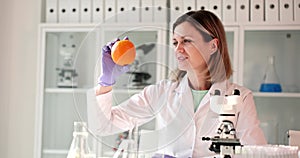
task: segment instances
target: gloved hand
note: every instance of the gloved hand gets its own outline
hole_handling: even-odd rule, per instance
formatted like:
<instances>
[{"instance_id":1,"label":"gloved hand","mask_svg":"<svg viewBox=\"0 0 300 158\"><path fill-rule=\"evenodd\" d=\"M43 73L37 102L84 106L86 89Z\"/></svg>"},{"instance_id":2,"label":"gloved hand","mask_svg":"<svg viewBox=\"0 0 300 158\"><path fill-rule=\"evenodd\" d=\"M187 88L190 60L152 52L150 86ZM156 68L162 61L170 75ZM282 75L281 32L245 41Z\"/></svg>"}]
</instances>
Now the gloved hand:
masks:
<instances>
[{"instance_id":1,"label":"gloved hand","mask_svg":"<svg viewBox=\"0 0 300 158\"><path fill-rule=\"evenodd\" d=\"M114 44L121 39L117 39L111 42L110 42L104 46L103 45L102 52L102 72L98 80L98 84L102 85L103 86L111 86L114 84L115 84L117 77L129 71L130 67L129 65L122 66L115 64L116 63L112 60L111 53L111 49ZM124 40L129 40L128 37L125 37Z\"/></svg>"},{"instance_id":2,"label":"gloved hand","mask_svg":"<svg viewBox=\"0 0 300 158\"><path fill-rule=\"evenodd\" d=\"M155 155L151 157L153 158L177 158L169 155L155 154Z\"/></svg>"}]
</instances>

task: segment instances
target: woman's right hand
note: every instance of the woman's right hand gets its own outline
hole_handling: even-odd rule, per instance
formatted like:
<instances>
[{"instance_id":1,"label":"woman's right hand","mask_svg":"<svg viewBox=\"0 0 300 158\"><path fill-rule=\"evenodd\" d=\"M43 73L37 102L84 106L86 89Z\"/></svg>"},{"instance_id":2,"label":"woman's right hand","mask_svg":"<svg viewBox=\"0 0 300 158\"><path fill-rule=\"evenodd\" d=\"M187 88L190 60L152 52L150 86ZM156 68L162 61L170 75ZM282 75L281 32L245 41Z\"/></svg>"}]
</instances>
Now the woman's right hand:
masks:
<instances>
[{"instance_id":1,"label":"woman's right hand","mask_svg":"<svg viewBox=\"0 0 300 158\"><path fill-rule=\"evenodd\" d=\"M98 84L102 86L111 86L115 84L117 78L121 75L129 71L129 65L122 66L115 64L116 63L112 60L111 53L111 49L114 44L121 39L117 39L111 42L102 47L102 57L101 70L102 72L99 78L98 79ZM129 40L126 36L124 39L125 40Z\"/></svg>"}]
</instances>

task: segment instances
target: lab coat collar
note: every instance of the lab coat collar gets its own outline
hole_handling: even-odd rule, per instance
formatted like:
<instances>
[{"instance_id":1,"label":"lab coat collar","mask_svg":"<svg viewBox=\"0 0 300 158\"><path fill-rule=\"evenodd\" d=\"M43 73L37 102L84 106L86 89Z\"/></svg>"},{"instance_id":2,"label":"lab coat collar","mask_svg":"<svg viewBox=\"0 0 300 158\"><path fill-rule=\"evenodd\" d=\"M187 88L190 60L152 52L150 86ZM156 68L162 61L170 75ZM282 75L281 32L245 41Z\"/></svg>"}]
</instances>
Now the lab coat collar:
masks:
<instances>
[{"instance_id":1,"label":"lab coat collar","mask_svg":"<svg viewBox=\"0 0 300 158\"><path fill-rule=\"evenodd\" d=\"M194 117L194 105L192 95L192 93L189 86L188 81L187 75L185 75L179 83L178 87L174 89L176 90L175 91L178 95L181 104L184 105L182 110L186 111L189 117L192 118Z\"/></svg>"},{"instance_id":2,"label":"lab coat collar","mask_svg":"<svg viewBox=\"0 0 300 158\"><path fill-rule=\"evenodd\" d=\"M194 105L191 91L189 86L187 74L182 79L177 88L175 88L175 92L182 96L181 97L182 101L184 101L186 105L190 105L191 106L186 106L187 110L192 116L194 113ZM206 104L209 102L211 95L214 95L214 93L216 89L220 90L222 96L227 95L228 92L229 82L230 81L226 80L221 82L215 83L213 84L206 95L203 98L198 107L196 111L197 112L199 108L201 108Z\"/></svg>"},{"instance_id":3,"label":"lab coat collar","mask_svg":"<svg viewBox=\"0 0 300 158\"><path fill-rule=\"evenodd\" d=\"M218 89L220 90L221 94L222 95L226 95L228 87L229 87L229 81L227 80L224 81L216 83L214 83L211 87L208 92L208 94L213 95L215 90ZM188 78L186 74L182 79L180 83L179 82L179 86L174 90L178 93L185 93L191 90L190 89L188 82Z\"/></svg>"},{"instance_id":4,"label":"lab coat collar","mask_svg":"<svg viewBox=\"0 0 300 158\"><path fill-rule=\"evenodd\" d=\"M189 91L190 89L190 88L188 84L188 79L186 74L179 83L179 86L174 90L178 93L186 93L188 89Z\"/></svg>"},{"instance_id":5,"label":"lab coat collar","mask_svg":"<svg viewBox=\"0 0 300 158\"><path fill-rule=\"evenodd\" d=\"M200 103L200 104L197 109L196 112L197 114L197 110L198 112L200 108L201 110L208 102L209 104L210 98L213 94L214 95L216 89L220 90L221 94L221 95L225 95L228 87L229 86L229 82L227 80L222 82L216 83L214 83L208 91L206 95L203 98Z\"/></svg>"}]
</instances>

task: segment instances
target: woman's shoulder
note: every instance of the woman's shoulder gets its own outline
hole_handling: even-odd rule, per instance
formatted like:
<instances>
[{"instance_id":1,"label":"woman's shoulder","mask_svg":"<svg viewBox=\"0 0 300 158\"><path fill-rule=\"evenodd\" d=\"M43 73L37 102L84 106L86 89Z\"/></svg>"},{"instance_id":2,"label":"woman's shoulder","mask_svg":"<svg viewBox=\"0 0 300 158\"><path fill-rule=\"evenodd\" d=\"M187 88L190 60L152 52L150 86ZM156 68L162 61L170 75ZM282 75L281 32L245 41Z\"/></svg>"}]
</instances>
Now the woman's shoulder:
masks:
<instances>
[{"instance_id":1,"label":"woman's shoulder","mask_svg":"<svg viewBox=\"0 0 300 158\"><path fill-rule=\"evenodd\" d=\"M162 80L161 80L155 84L154 84L150 86L161 88L167 90L167 89L171 89L176 88L179 84L179 82L178 81L174 81L169 79L164 79Z\"/></svg>"},{"instance_id":2,"label":"woman's shoulder","mask_svg":"<svg viewBox=\"0 0 300 158\"><path fill-rule=\"evenodd\" d=\"M164 79L162 80L161 80L154 84L150 85L145 88L145 90L158 91L167 91L174 90L177 86L178 88L179 83L178 81L174 81L169 79Z\"/></svg>"}]
</instances>

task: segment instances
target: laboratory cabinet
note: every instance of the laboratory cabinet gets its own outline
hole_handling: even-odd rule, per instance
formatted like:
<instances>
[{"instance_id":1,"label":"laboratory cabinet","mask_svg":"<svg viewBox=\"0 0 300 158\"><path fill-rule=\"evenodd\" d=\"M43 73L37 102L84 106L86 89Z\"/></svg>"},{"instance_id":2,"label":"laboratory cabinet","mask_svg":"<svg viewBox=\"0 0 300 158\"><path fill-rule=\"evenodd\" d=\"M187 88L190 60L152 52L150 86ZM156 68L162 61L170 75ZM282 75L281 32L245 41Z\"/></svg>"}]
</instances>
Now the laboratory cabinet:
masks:
<instances>
[{"instance_id":1,"label":"laboratory cabinet","mask_svg":"<svg viewBox=\"0 0 300 158\"><path fill-rule=\"evenodd\" d=\"M298 113L300 110L300 75L299 71L300 67L299 63L300 55L299 51L300 47L299 43L300 39L300 25L244 25L240 27L239 56L239 60L238 83L252 90L253 92L261 127L263 130L267 139L269 144L288 144L288 138L287 131L291 129L300 130L300 125L296 123L300 121ZM260 92L260 86L263 82L264 76L267 70L268 58L269 56L273 56L275 69L277 75L283 92Z\"/></svg>"},{"instance_id":2,"label":"laboratory cabinet","mask_svg":"<svg viewBox=\"0 0 300 158\"><path fill-rule=\"evenodd\" d=\"M122 39L127 36L135 45L137 54L136 60L132 65L129 72L121 76L118 80L113 91L113 105L118 104L130 96L138 92L144 87L150 84L153 84L166 77L167 67L165 63L167 55L166 34L166 26L162 24L136 25L128 24L116 25L104 24L100 25L64 24L40 24L39 31L39 42L37 103L36 122L35 157L52 158L66 157L72 141L73 126L73 122L78 121L82 121L87 122L87 108L86 93L88 89L92 88L97 84L97 80L101 70L101 50L102 46L118 37ZM91 150L98 153L102 152L110 153L115 144L117 135L104 138L95 138L91 134L89 140ZM139 80L135 78L142 74L147 75L147 79ZM95 141L99 139L104 139L106 145L101 145Z\"/></svg>"},{"instance_id":3,"label":"laboratory cabinet","mask_svg":"<svg viewBox=\"0 0 300 158\"><path fill-rule=\"evenodd\" d=\"M137 54L136 60L132 65L129 72L119 77L113 91L113 105L117 105L134 94L138 93L146 86L167 78L172 70L176 69L176 63L174 49L172 43L172 24L167 21L173 21L176 16L172 11L172 7L182 9L183 6L196 5L190 8L199 8L200 3L189 3L193 1L174 0L160 1L163 6L171 9L163 13L153 10L155 16L151 19L159 19L164 22L152 21L142 22L141 16L147 12L137 9L138 14L134 13L125 18L132 19L128 22L119 21L120 16L113 22L106 22L104 18L105 14L103 2L117 2L113 1L92 0L90 4L83 4L100 11L83 14L74 14L75 20L71 22L66 22L65 15L56 11L48 13L48 9L52 7L58 9L58 0L42 0L42 10L47 12L42 13L41 25L39 26L37 88L35 134L35 158L65 158L71 145L74 120L87 122L87 108L86 91L97 84L97 79L101 71L101 50L102 46L118 37L122 39L127 36L135 45ZM218 14L224 23L230 56L234 72L231 81L244 86L252 90L261 126L269 144L288 144L287 132L289 129L300 130L300 114L300 68L300 28L299 21L288 22L276 20L268 21L268 13L266 21L255 22L255 20L249 21L250 11L241 10L227 10L223 8L223 13ZM90 133L89 138L89 145L92 151L99 157L103 156L112 157L115 151L113 149L117 144L119 137L125 134L120 133L105 137L96 137ZM263 92L259 91L267 67L268 56L275 56L275 67L282 89L281 93ZM155 126L155 119L139 129L152 130ZM251 1L236 2L236 9L241 5L249 5ZM74 6L63 3L62 7L78 7L82 4ZM140 1L136 0L132 7L138 7ZM92 4L97 4L100 8Z\"/></svg>"},{"instance_id":4,"label":"laboratory cabinet","mask_svg":"<svg viewBox=\"0 0 300 158\"><path fill-rule=\"evenodd\" d=\"M241 43L242 47L244 50L241 59L243 69L241 81L245 86L249 87L253 91L258 93L261 82L262 83L268 60L268 56L273 56L275 57L274 61L275 69L282 87L282 94L285 96L296 96L300 91L300 82L299 84L300 75L299 71L300 66L298 61L300 58L299 50L300 30L300 26L269 26L257 27L249 26L244 28L243 34L244 38L244 43Z\"/></svg>"},{"instance_id":5,"label":"laboratory cabinet","mask_svg":"<svg viewBox=\"0 0 300 158\"><path fill-rule=\"evenodd\" d=\"M73 137L72 135L73 129L73 122L76 121L87 120L86 99L86 90L94 85L94 71L97 55L97 46L100 44L99 39L98 30L92 26L72 25L59 26L55 25L40 24L39 29L38 74L38 89L36 111L36 122L35 157L66 157L67 152Z\"/></svg>"}]
</instances>

